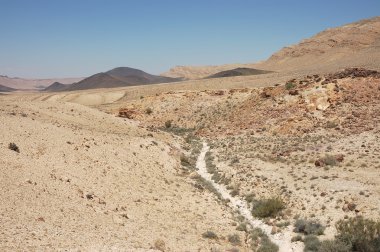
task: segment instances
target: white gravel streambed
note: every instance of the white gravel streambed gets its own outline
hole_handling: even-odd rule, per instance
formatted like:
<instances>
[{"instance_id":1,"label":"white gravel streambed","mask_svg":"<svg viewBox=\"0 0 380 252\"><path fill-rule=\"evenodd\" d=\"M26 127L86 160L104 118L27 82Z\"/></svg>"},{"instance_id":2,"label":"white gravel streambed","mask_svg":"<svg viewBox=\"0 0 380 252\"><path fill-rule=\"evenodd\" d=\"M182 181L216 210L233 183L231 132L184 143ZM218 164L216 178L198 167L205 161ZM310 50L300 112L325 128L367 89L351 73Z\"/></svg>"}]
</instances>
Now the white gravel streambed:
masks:
<instances>
[{"instance_id":1,"label":"white gravel streambed","mask_svg":"<svg viewBox=\"0 0 380 252\"><path fill-rule=\"evenodd\" d=\"M299 243L292 243L291 241L292 235L291 226L281 232L275 234L271 234L272 227L264 223L260 219L255 219L252 215L249 207L246 201L241 199L238 197L233 197L226 188L225 186L217 183L212 180L212 174L208 173L206 166L205 157L210 148L205 141L203 143L203 147L199 155L196 163L197 173L206 180L210 182L214 187L221 195L223 199L229 200L228 205L233 209L238 211L246 220L252 227L262 229L266 233L273 243L278 244L280 252L299 252L303 251L303 245Z\"/></svg>"}]
</instances>

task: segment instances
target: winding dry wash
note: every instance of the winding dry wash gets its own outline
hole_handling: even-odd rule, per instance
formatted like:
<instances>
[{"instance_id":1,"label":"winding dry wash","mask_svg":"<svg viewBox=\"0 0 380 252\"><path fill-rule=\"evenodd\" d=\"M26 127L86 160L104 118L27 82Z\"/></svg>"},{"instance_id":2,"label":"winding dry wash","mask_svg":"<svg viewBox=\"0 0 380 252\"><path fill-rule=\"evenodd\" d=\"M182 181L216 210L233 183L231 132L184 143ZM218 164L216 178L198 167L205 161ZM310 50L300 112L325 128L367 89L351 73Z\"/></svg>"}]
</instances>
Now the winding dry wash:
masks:
<instances>
[{"instance_id":1,"label":"winding dry wash","mask_svg":"<svg viewBox=\"0 0 380 252\"><path fill-rule=\"evenodd\" d=\"M196 164L197 171L199 175L211 183L214 188L221 194L222 198L228 201L228 205L234 210L237 210L246 220L253 228L259 228L263 230L275 244L279 246L279 252L300 252L304 248L300 244L296 244L291 242L292 235L291 230L292 227L289 227L282 232L275 234L271 234L272 227L264 223L260 220L253 218L252 214L250 210L246 201L237 197L233 197L224 185L219 184L212 180L212 175L207 170L205 159L206 154L210 148L206 142L203 142L203 147L198 157Z\"/></svg>"}]
</instances>

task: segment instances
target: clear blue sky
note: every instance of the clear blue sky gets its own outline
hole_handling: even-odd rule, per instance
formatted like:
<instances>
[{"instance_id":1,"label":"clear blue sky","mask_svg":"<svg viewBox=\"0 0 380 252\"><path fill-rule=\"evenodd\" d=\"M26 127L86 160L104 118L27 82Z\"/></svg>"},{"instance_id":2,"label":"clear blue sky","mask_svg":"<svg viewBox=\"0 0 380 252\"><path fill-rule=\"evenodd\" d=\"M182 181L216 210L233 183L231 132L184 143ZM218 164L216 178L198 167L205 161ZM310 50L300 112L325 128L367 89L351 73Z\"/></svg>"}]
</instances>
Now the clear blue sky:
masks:
<instances>
[{"instance_id":1,"label":"clear blue sky","mask_svg":"<svg viewBox=\"0 0 380 252\"><path fill-rule=\"evenodd\" d=\"M262 1L232 0L84 0L0 0L0 74L21 77L66 77L87 76L119 66L128 66L138 68L156 74L165 71L174 65L197 65L253 62L267 58L274 52L282 47L299 41L327 28L341 25L362 19L380 15L380 0L320 0L316 1L302 0L268 0Z\"/></svg>"}]
</instances>

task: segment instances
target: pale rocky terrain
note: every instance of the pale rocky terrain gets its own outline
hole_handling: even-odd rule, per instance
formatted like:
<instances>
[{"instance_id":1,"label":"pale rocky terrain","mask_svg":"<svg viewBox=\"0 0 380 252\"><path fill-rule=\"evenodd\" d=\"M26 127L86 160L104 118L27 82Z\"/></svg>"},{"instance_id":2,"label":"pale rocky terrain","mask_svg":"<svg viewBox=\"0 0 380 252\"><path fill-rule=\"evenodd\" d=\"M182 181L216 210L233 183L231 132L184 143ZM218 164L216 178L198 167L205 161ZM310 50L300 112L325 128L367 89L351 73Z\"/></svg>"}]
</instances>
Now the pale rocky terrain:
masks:
<instances>
[{"instance_id":1,"label":"pale rocky terrain","mask_svg":"<svg viewBox=\"0 0 380 252\"><path fill-rule=\"evenodd\" d=\"M299 79L293 79L274 87L221 90L172 92L146 97L129 102L121 101L102 107L109 113L128 117L139 122L145 127L156 129L165 129L165 122L171 121L171 131L178 134L185 132L185 137L194 134L207 139L211 146L211 154L215 171L223 184L243 198L252 195L257 199L279 196L286 201L287 209L284 216L277 223L285 221L292 223L295 218L317 219L326 226L325 238L333 238L335 221L353 216L362 216L373 219L380 219L380 186L379 174L380 164L379 125L380 73L363 69L347 69L347 70L325 75L306 76ZM325 164L325 157L333 157L333 165ZM292 83L292 87L288 89L286 83Z\"/></svg>"},{"instance_id":2,"label":"pale rocky terrain","mask_svg":"<svg viewBox=\"0 0 380 252\"><path fill-rule=\"evenodd\" d=\"M303 43L277 53L262 65L264 70L273 70L277 62L279 66L275 73L252 76L191 80L176 83L55 93L19 92L0 96L0 195L4 202L0 206L0 251L251 251L255 251L265 244L275 251L268 238L280 245L279 251L302 251L303 241L290 241L296 220L300 218L317 221L326 227L320 240L334 238L336 221L358 216L380 221L380 140L380 85L378 37L379 17L324 32L313 37L313 41L331 37L344 47L348 44L354 53L347 56L351 61L335 58L335 50L323 44L324 51L309 57L308 48L316 47L314 42ZM253 207L256 201L276 196L283 201L285 207L277 216L258 220L244 217ZM200 170L206 165L205 175L226 190L222 193L202 178ZM211 66L207 71L190 71L188 78L198 78L215 73ZM332 60L303 66L297 64L318 57ZM363 43L354 43L356 34L362 39ZM345 69L346 65L367 67ZM218 70L226 70L229 66L221 66ZM353 43L345 43L351 36ZM295 53L306 50L302 56Z\"/></svg>"},{"instance_id":3,"label":"pale rocky terrain","mask_svg":"<svg viewBox=\"0 0 380 252\"><path fill-rule=\"evenodd\" d=\"M223 205L217 203L215 196L207 192L200 191L193 186L193 181L182 174L182 169L179 163L179 145L166 133L151 133L138 127L135 122L117 117L75 103L21 101L28 96L2 96L0 109L0 139L1 197L3 202L0 207L1 218L0 251L49 251L53 250L116 251L162 250L169 251L209 251L213 248L230 248L237 247L244 252L245 244L233 246L225 238L234 233L243 238L243 232L236 231L235 222L230 210ZM209 230L219 235L219 240L202 238L202 234ZM14 143L19 147L19 152L8 149L9 143Z\"/></svg>"}]
</instances>

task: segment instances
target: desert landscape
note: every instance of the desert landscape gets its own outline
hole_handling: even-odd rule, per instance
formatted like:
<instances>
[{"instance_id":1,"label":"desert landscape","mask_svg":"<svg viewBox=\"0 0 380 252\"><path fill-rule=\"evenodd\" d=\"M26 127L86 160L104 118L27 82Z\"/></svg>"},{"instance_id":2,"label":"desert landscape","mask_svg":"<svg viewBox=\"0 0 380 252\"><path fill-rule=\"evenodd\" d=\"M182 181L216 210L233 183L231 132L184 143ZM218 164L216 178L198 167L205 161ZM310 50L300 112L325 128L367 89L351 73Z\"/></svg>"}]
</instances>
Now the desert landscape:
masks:
<instances>
[{"instance_id":1,"label":"desert landscape","mask_svg":"<svg viewBox=\"0 0 380 252\"><path fill-rule=\"evenodd\" d=\"M316 251L380 251L380 16L323 31L294 45L285 47L264 61L250 64L231 64L216 66L177 66L158 76L128 67L120 67L82 78L27 80L0 76L0 193L2 201L0 208L0 251L257 251L261 252Z\"/></svg>"}]
</instances>

